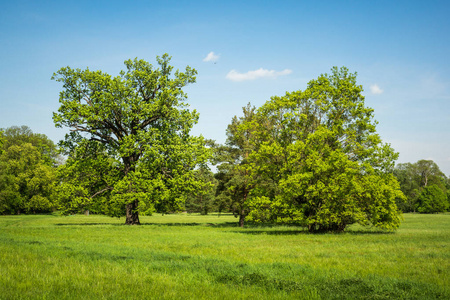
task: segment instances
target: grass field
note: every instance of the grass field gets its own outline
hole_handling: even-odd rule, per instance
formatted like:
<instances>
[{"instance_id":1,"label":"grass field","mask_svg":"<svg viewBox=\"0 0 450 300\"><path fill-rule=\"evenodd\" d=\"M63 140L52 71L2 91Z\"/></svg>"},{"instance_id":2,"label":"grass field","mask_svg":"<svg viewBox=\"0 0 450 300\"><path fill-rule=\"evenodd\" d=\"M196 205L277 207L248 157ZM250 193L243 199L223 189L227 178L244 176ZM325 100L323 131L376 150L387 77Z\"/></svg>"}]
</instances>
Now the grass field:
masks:
<instances>
[{"instance_id":1,"label":"grass field","mask_svg":"<svg viewBox=\"0 0 450 300\"><path fill-rule=\"evenodd\" d=\"M399 230L394 233L382 233L355 226L340 234L310 234L296 227L246 225L244 229L237 227L237 220L230 215L211 215L205 216L180 214L163 216L141 217L142 226L124 226L124 219L115 219L103 216L60 216L48 215L0 217L0 299L236 299L450 299L450 214L429 215L406 214Z\"/></svg>"}]
</instances>

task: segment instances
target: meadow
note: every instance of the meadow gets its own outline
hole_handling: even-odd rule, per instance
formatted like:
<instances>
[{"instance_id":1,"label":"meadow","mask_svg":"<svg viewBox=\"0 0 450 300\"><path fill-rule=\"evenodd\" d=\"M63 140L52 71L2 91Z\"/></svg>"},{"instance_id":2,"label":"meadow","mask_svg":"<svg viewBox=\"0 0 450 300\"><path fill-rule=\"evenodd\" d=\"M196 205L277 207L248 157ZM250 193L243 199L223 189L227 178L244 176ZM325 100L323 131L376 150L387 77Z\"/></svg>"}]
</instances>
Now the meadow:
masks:
<instances>
[{"instance_id":1,"label":"meadow","mask_svg":"<svg viewBox=\"0 0 450 300\"><path fill-rule=\"evenodd\" d=\"M216 215L177 214L141 217L142 226L124 226L124 220L94 215L87 216L29 215L0 216L0 299L450 299L450 214L435 214L431 215L405 214L401 227L394 234L353 226L340 234L311 234L297 227L248 225L243 228L237 227L237 220L231 215Z\"/></svg>"}]
</instances>

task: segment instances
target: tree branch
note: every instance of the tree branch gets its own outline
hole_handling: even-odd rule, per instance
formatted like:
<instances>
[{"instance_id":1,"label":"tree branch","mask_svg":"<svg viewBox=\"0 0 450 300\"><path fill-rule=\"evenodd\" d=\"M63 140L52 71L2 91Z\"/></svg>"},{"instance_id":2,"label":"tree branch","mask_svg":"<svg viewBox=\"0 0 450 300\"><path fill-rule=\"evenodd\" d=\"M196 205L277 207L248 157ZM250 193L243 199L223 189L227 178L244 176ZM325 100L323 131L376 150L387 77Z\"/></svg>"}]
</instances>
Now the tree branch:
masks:
<instances>
[{"instance_id":1,"label":"tree branch","mask_svg":"<svg viewBox=\"0 0 450 300\"><path fill-rule=\"evenodd\" d=\"M96 196L105 192L109 190L113 190L113 188L111 187L106 187L106 188L97 192L90 197L91 199Z\"/></svg>"},{"instance_id":2,"label":"tree branch","mask_svg":"<svg viewBox=\"0 0 450 300\"><path fill-rule=\"evenodd\" d=\"M141 123L141 126L140 124L139 129L143 129L151 123L156 121L162 117L159 115L155 115L157 116L154 116L148 119Z\"/></svg>"}]
</instances>

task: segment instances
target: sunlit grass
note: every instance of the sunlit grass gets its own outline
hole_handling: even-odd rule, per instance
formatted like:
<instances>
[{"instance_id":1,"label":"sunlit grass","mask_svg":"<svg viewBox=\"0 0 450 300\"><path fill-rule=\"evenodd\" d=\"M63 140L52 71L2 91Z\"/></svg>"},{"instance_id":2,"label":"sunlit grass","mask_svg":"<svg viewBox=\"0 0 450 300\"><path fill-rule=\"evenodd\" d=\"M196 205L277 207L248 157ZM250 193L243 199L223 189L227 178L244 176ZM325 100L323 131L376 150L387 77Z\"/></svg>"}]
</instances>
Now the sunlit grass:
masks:
<instances>
[{"instance_id":1,"label":"sunlit grass","mask_svg":"<svg viewBox=\"0 0 450 300\"><path fill-rule=\"evenodd\" d=\"M0 299L38 298L57 299L138 299L143 298L166 299L281 299L285 298L308 299L389 299L393 298L418 299L450 298L450 247L450 215L405 215L405 220L397 233L384 233L355 226L350 228L344 234L311 234L297 227L247 225L244 229L237 227L236 219L229 215L211 215L205 216L181 214L160 216L141 217L142 226L124 226L124 219L115 219L102 216L0 216Z\"/></svg>"}]
</instances>

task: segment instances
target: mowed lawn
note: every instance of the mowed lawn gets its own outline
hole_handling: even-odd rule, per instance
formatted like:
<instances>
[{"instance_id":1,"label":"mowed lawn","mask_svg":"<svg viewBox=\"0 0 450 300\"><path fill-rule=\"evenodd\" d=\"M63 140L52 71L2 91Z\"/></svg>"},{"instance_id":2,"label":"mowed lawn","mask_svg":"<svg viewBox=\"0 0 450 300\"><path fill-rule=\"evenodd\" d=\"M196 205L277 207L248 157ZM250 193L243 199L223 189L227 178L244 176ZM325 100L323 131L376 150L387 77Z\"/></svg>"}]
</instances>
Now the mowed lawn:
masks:
<instances>
[{"instance_id":1,"label":"mowed lawn","mask_svg":"<svg viewBox=\"0 0 450 300\"><path fill-rule=\"evenodd\" d=\"M61 216L47 215L25 216L0 216L0 299L450 299L450 214L419 215L406 213L401 227L394 233L386 233L354 226L341 234L312 234L295 227L246 225L244 229L237 227L237 220L231 215L199 215L180 214L160 216L141 217L142 226L124 226L124 220L92 215Z\"/></svg>"}]
</instances>

